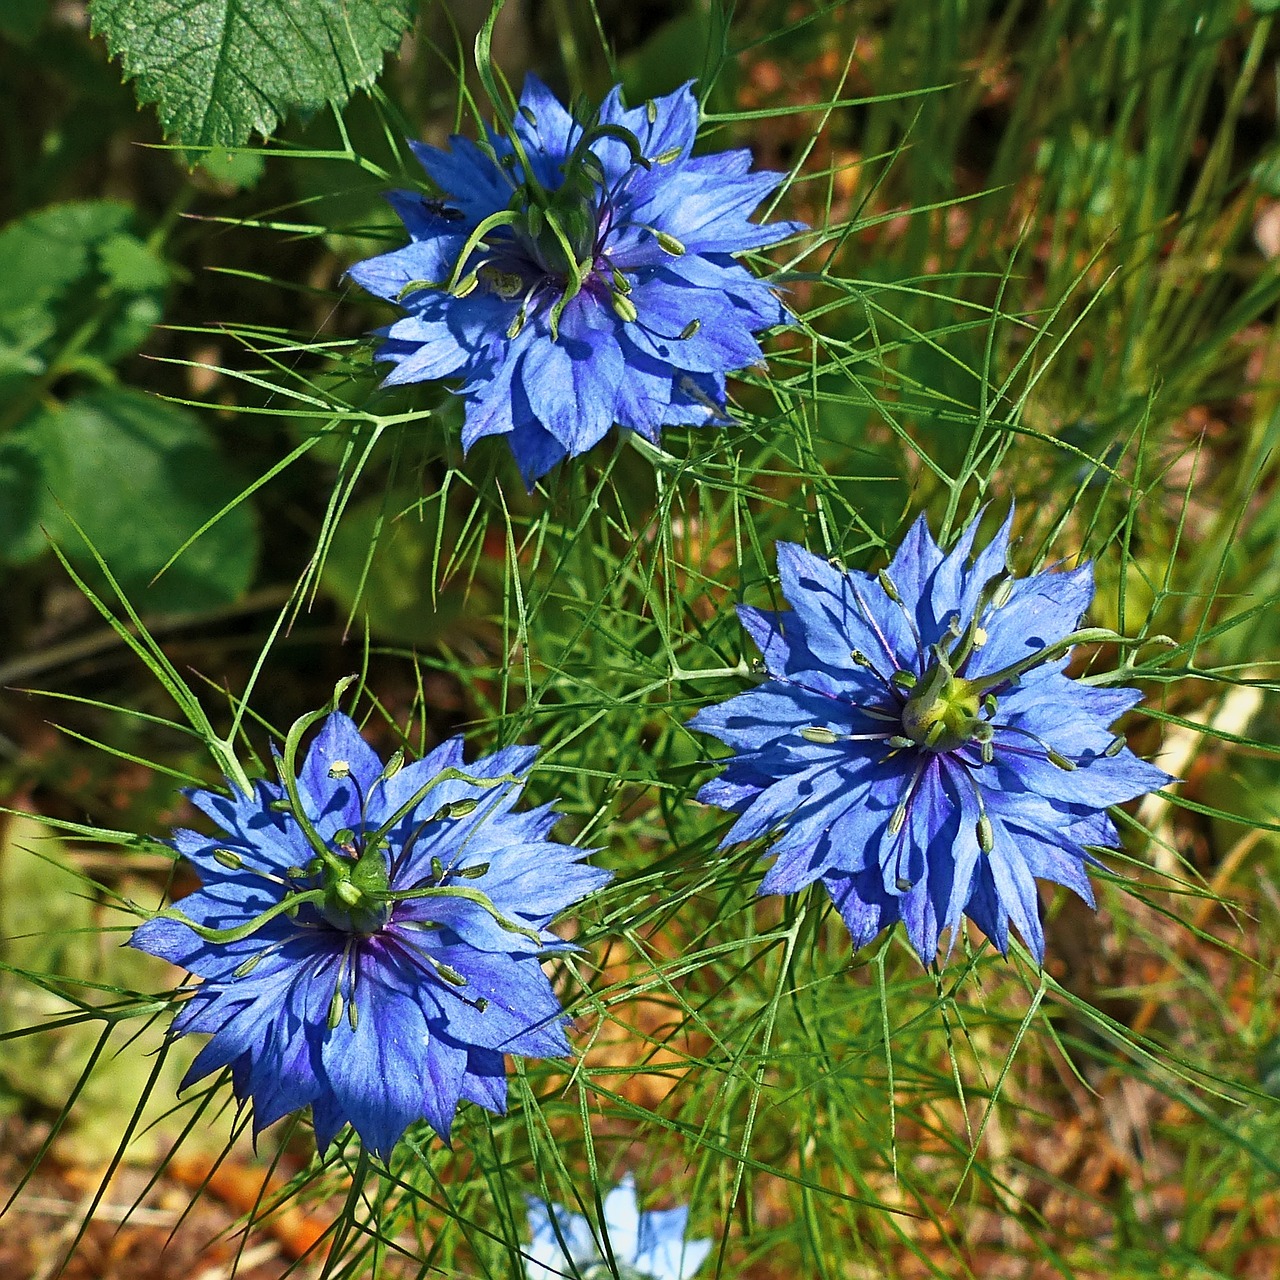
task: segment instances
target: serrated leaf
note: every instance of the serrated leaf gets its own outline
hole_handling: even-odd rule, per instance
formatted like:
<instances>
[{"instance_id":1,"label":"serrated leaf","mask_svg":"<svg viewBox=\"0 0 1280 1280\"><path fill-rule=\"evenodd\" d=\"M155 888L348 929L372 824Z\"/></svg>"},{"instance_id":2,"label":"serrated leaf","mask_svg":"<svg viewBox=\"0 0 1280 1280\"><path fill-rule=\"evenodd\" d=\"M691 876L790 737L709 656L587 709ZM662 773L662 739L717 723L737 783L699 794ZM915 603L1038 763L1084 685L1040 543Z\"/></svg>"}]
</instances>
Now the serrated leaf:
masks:
<instances>
[{"instance_id":1,"label":"serrated leaf","mask_svg":"<svg viewBox=\"0 0 1280 1280\"><path fill-rule=\"evenodd\" d=\"M155 584L150 581L182 543L240 491L240 481L193 413L128 388L96 391L31 417L0 445L0 500L6 476L16 491L25 483L42 496L35 521L12 532L1 553L14 562L39 554L44 547L41 524L75 561L84 564L87 553L68 516L80 525L142 610L186 612L232 602L251 584L259 542L249 508L238 505L191 546ZM30 477L33 457L39 469L38 482Z\"/></svg>"},{"instance_id":2,"label":"serrated leaf","mask_svg":"<svg viewBox=\"0 0 1280 1280\"><path fill-rule=\"evenodd\" d=\"M167 265L150 247L135 237L126 233L117 233L106 240L99 248L99 255L102 266L112 284L124 292L144 292L162 288L167 284L169 276Z\"/></svg>"},{"instance_id":3,"label":"serrated leaf","mask_svg":"<svg viewBox=\"0 0 1280 1280\"><path fill-rule=\"evenodd\" d=\"M156 104L165 135L192 146L241 146L254 131L267 137L290 111L313 111L329 103L341 106L357 88L367 87L377 77L385 52L397 45L410 23L415 0L91 0L93 33L105 36L111 55L121 59L125 78L134 80L139 102Z\"/></svg>"},{"instance_id":4,"label":"serrated leaf","mask_svg":"<svg viewBox=\"0 0 1280 1280\"><path fill-rule=\"evenodd\" d=\"M169 274L163 259L127 229L134 215L128 205L105 200L54 205L27 215L0 230L0 372L40 373L57 354L56 338L78 333L95 311L99 327L80 341L81 354L111 362L136 350L161 315L161 293Z\"/></svg>"}]
</instances>

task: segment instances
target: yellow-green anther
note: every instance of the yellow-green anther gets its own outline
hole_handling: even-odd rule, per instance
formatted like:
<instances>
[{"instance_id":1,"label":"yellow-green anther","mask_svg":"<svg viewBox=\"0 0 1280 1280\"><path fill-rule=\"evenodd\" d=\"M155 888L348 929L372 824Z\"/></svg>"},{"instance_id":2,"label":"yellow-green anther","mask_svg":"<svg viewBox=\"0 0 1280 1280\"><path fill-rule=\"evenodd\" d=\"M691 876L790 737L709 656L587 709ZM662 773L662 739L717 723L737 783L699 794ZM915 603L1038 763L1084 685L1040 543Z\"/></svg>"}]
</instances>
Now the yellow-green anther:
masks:
<instances>
[{"instance_id":1,"label":"yellow-green anther","mask_svg":"<svg viewBox=\"0 0 1280 1280\"><path fill-rule=\"evenodd\" d=\"M900 735L892 735L887 740L890 747L896 750L906 749L916 745L911 738Z\"/></svg>"},{"instance_id":2,"label":"yellow-green anther","mask_svg":"<svg viewBox=\"0 0 1280 1280\"><path fill-rule=\"evenodd\" d=\"M1119 755L1126 747L1126 741L1121 735L1113 738L1104 751L1104 757L1113 758Z\"/></svg>"},{"instance_id":3,"label":"yellow-green anther","mask_svg":"<svg viewBox=\"0 0 1280 1280\"><path fill-rule=\"evenodd\" d=\"M1077 764L1050 747L1046 747L1046 754L1050 763L1061 770L1069 772L1073 771L1077 768Z\"/></svg>"},{"instance_id":4,"label":"yellow-green anther","mask_svg":"<svg viewBox=\"0 0 1280 1280\"><path fill-rule=\"evenodd\" d=\"M679 257L685 255L686 249L682 242L664 231L656 230L655 234L660 248L669 255Z\"/></svg>"},{"instance_id":5,"label":"yellow-green anther","mask_svg":"<svg viewBox=\"0 0 1280 1280\"><path fill-rule=\"evenodd\" d=\"M910 789L893 811L887 825L887 831L890 836L897 836L901 831L905 822L911 793Z\"/></svg>"},{"instance_id":6,"label":"yellow-green anther","mask_svg":"<svg viewBox=\"0 0 1280 1280\"><path fill-rule=\"evenodd\" d=\"M908 691L912 690L917 686L918 680L914 673L903 669L898 669L890 676L890 683L900 689Z\"/></svg>"},{"instance_id":7,"label":"yellow-green anther","mask_svg":"<svg viewBox=\"0 0 1280 1280\"><path fill-rule=\"evenodd\" d=\"M682 149L678 146L674 146L664 151L654 158L654 163L662 165L668 164L679 158Z\"/></svg>"},{"instance_id":8,"label":"yellow-green anther","mask_svg":"<svg viewBox=\"0 0 1280 1280\"><path fill-rule=\"evenodd\" d=\"M476 798L464 798L449 803L446 807L448 811L447 817L456 819L468 816L477 809L479 802Z\"/></svg>"},{"instance_id":9,"label":"yellow-green anther","mask_svg":"<svg viewBox=\"0 0 1280 1280\"><path fill-rule=\"evenodd\" d=\"M216 848L213 852L213 858L220 865L229 870L235 871L242 869L244 864L241 856L233 851L223 848Z\"/></svg>"},{"instance_id":10,"label":"yellow-green anther","mask_svg":"<svg viewBox=\"0 0 1280 1280\"><path fill-rule=\"evenodd\" d=\"M352 999L347 1002L346 1014L351 1029L354 1033L358 1027L358 1008L355 1000Z\"/></svg>"},{"instance_id":11,"label":"yellow-green anther","mask_svg":"<svg viewBox=\"0 0 1280 1280\"><path fill-rule=\"evenodd\" d=\"M264 952L258 952L248 958L233 970L233 978L242 978L249 975L258 965L263 957Z\"/></svg>"},{"instance_id":12,"label":"yellow-green anther","mask_svg":"<svg viewBox=\"0 0 1280 1280\"><path fill-rule=\"evenodd\" d=\"M981 742L980 749L982 764L987 765L993 764L994 759L994 745L991 738Z\"/></svg>"},{"instance_id":13,"label":"yellow-green anther","mask_svg":"<svg viewBox=\"0 0 1280 1280\"><path fill-rule=\"evenodd\" d=\"M877 579L885 593L894 603L902 605L902 599L896 587L889 576L886 570L881 569L877 574Z\"/></svg>"},{"instance_id":14,"label":"yellow-green anther","mask_svg":"<svg viewBox=\"0 0 1280 1280\"><path fill-rule=\"evenodd\" d=\"M1000 608L1007 604L1012 594L1013 588L1013 580L1006 577L996 586L991 595L990 603L992 608Z\"/></svg>"},{"instance_id":15,"label":"yellow-green anther","mask_svg":"<svg viewBox=\"0 0 1280 1280\"><path fill-rule=\"evenodd\" d=\"M629 295L632 291L632 284L622 272L615 268L612 271L612 283L615 290L619 293L625 295Z\"/></svg>"},{"instance_id":16,"label":"yellow-green anther","mask_svg":"<svg viewBox=\"0 0 1280 1280\"><path fill-rule=\"evenodd\" d=\"M645 103L646 118L650 125L656 124L658 117L658 112L656 102L649 98Z\"/></svg>"},{"instance_id":17,"label":"yellow-green anther","mask_svg":"<svg viewBox=\"0 0 1280 1280\"><path fill-rule=\"evenodd\" d=\"M521 308L512 320L506 331L506 335L508 339L515 339L523 329L527 321L527 315L525 309Z\"/></svg>"},{"instance_id":18,"label":"yellow-green anther","mask_svg":"<svg viewBox=\"0 0 1280 1280\"><path fill-rule=\"evenodd\" d=\"M585 152L581 158L580 163L582 169L597 186L604 187L607 182L606 176L601 163L597 156L590 152Z\"/></svg>"},{"instance_id":19,"label":"yellow-green anther","mask_svg":"<svg viewBox=\"0 0 1280 1280\"><path fill-rule=\"evenodd\" d=\"M976 648L982 648L988 641L989 637L987 631L983 628L979 626L974 629L973 636L973 646Z\"/></svg>"},{"instance_id":20,"label":"yellow-green anther","mask_svg":"<svg viewBox=\"0 0 1280 1280\"><path fill-rule=\"evenodd\" d=\"M329 1030L335 1030L342 1020L344 1003L341 991L336 987L329 1005L327 1017L327 1026Z\"/></svg>"},{"instance_id":21,"label":"yellow-green anther","mask_svg":"<svg viewBox=\"0 0 1280 1280\"><path fill-rule=\"evenodd\" d=\"M611 295L612 305L615 312L625 323L632 323L638 318L637 308L625 294L615 291Z\"/></svg>"},{"instance_id":22,"label":"yellow-green anther","mask_svg":"<svg viewBox=\"0 0 1280 1280\"><path fill-rule=\"evenodd\" d=\"M421 291L437 289L441 287L442 282L423 280L414 280L409 282L398 291L395 301L402 302L411 294Z\"/></svg>"},{"instance_id":23,"label":"yellow-green anther","mask_svg":"<svg viewBox=\"0 0 1280 1280\"><path fill-rule=\"evenodd\" d=\"M358 888L348 880L340 880L334 885L333 890L337 897L347 906L354 907L361 903L363 896Z\"/></svg>"},{"instance_id":24,"label":"yellow-green anther","mask_svg":"<svg viewBox=\"0 0 1280 1280\"><path fill-rule=\"evenodd\" d=\"M800 735L808 742L821 745L830 745L836 743L840 738L832 729L823 726L811 725L802 727L799 731Z\"/></svg>"},{"instance_id":25,"label":"yellow-green anther","mask_svg":"<svg viewBox=\"0 0 1280 1280\"><path fill-rule=\"evenodd\" d=\"M908 892L912 889L914 882L907 878L902 876L898 876L895 881L896 887L900 893L904 893Z\"/></svg>"},{"instance_id":26,"label":"yellow-green anther","mask_svg":"<svg viewBox=\"0 0 1280 1280\"><path fill-rule=\"evenodd\" d=\"M988 816L984 813L979 818L976 825L977 838L981 852L990 854L994 847L994 836L992 824Z\"/></svg>"},{"instance_id":27,"label":"yellow-green anther","mask_svg":"<svg viewBox=\"0 0 1280 1280\"><path fill-rule=\"evenodd\" d=\"M350 775L350 765L348 761L339 759L332 762L327 772L328 778L332 780L339 780L348 778Z\"/></svg>"},{"instance_id":28,"label":"yellow-green anther","mask_svg":"<svg viewBox=\"0 0 1280 1280\"><path fill-rule=\"evenodd\" d=\"M696 318L686 324L678 336L679 340L687 340L699 332L701 325L701 321Z\"/></svg>"},{"instance_id":29,"label":"yellow-green anther","mask_svg":"<svg viewBox=\"0 0 1280 1280\"><path fill-rule=\"evenodd\" d=\"M455 969L444 962L431 956L430 961L435 972L448 983L457 986L467 986L467 979Z\"/></svg>"},{"instance_id":30,"label":"yellow-green anther","mask_svg":"<svg viewBox=\"0 0 1280 1280\"><path fill-rule=\"evenodd\" d=\"M472 271L461 278L451 291L452 295L460 299L466 297L477 288L479 280L477 271Z\"/></svg>"},{"instance_id":31,"label":"yellow-green anther","mask_svg":"<svg viewBox=\"0 0 1280 1280\"><path fill-rule=\"evenodd\" d=\"M271 811L288 813L292 813L292 806L289 799L284 797L271 801L268 806Z\"/></svg>"},{"instance_id":32,"label":"yellow-green anther","mask_svg":"<svg viewBox=\"0 0 1280 1280\"><path fill-rule=\"evenodd\" d=\"M521 104L518 109L523 118L535 129L538 127L538 122L537 117L533 110L525 104Z\"/></svg>"},{"instance_id":33,"label":"yellow-green anther","mask_svg":"<svg viewBox=\"0 0 1280 1280\"><path fill-rule=\"evenodd\" d=\"M442 860L437 856L433 856L430 861L431 872L433 879L438 881L443 879L445 874L445 869Z\"/></svg>"},{"instance_id":34,"label":"yellow-green anther","mask_svg":"<svg viewBox=\"0 0 1280 1280\"><path fill-rule=\"evenodd\" d=\"M490 869L491 863L485 862L457 870L455 873L458 877L466 879L475 879L480 878L486 875Z\"/></svg>"},{"instance_id":35,"label":"yellow-green anther","mask_svg":"<svg viewBox=\"0 0 1280 1280\"><path fill-rule=\"evenodd\" d=\"M868 668L872 665L868 657L859 650L853 649L850 653L850 659L858 667Z\"/></svg>"},{"instance_id":36,"label":"yellow-green anther","mask_svg":"<svg viewBox=\"0 0 1280 1280\"><path fill-rule=\"evenodd\" d=\"M398 774L402 768L405 760L405 751L401 748L394 751L384 767L380 776L384 780L388 780Z\"/></svg>"},{"instance_id":37,"label":"yellow-green anther","mask_svg":"<svg viewBox=\"0 0 1280 1280\"><path fill-rule=\"evenodd\" d=\"M296 880L306 878L309 874L307 870L298 866L291 866L286 869L284 874L289 879Z\"/></svg>"},{"instance_id":38,"label":"yellow-green anther","mask_svg":"<svg viewBox=\"0 0 1280 1280\"><path fill-rule=\"evenodd\" d=\"M989 716L994 716L998 709L998 702L995 694L987 693L983 699L983 707Z\"/></svg>"}]
</instances>

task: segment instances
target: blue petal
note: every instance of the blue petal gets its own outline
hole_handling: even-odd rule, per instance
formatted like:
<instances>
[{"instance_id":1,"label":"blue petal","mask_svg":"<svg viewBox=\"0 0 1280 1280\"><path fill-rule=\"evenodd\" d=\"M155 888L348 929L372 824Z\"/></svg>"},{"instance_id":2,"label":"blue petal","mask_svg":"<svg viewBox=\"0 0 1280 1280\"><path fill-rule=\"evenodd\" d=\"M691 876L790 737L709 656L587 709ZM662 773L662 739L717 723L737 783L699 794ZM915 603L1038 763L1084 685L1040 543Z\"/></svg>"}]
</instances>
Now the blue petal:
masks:
<instances>
[{"instance_id":1,"label":"blue petal","mask_svg":"<svg viewBox=\"0 0 1280 1280\"><path fill-rule=\"evenodd\" d=\"M903 607L890 600L878 582L859 572L842 572L796 544L779 542L776 550L783 593L793 609L810 651L827 667L851 673L857 669L851 655L857 649L886 680L898 668L922 673L918 642L912 632Z\"/></svg>"},{"instance_id":2,"label":"blue petal","mask_svg":"<svg viewBox=\"0 0 1280 1280\"><path fill-rule=\"evenodd\" d=\"M1092 566L1087 564L1073 571L1060 573L1048 572L1013 582L1007 603L990 612L984 624L988 635L987 643L974 653L965 672L968 676L975 677L992 674L1029 656L1060 640L1076 628L1092 600L1094 588Z\"/></svg>"},{"instance_id":3,"label":"blue petal","mask_svg":"<svg viewBox=\"0 0 1280 1280\"><path fill-rule=\"evenodd\" d=\"M647 106L627 110L622 105L621 86L615 86L606 97L599 110L602 123L618 125L634 134L644 155L660 169L687 160L695 142L699 119L699 107L691 89L692 82L688 82L675 92L654 100L651 109ZM592 150L604 163L607 177L616 178L630 171L633 163L629 149L616 139L603 138L592 144ZM668 156L660 166L655 161L673 150L678 153L673 157Z\"/></svg>"},{"instance_id":4,"label":"blue petal","mask_svg":"<svg viewBox=\"0 0 1280 1280\"><path fill-rule=\"evenodd\" d=\"M299 792L308 816L322 836L328 838L344 827L358 832L364 824L364 804L381 786L382 762L363 738L354 722L342 712L335 712L325 719L308 752L298 777Z\"/></svg>"},{"instance_id":5,"label":"blue petal","mask_svg":"<svg viewBox=\"0 0 1280 1280\"><path fill-rule=\"evenodd\" d=\"M463 212L470 226L474 226L486 216L506 205L510 199L513 187L510 178L472 141L460 135L451 135L448 149L442 149L411 140L409 145L433 182L450 197L449 202Z\"/></svg>"},{"instance_id":6,"label":"blue petal","mask_svg":"<svg viewBox=\"0 0 1280 1280\"><path fill-rule=\"evenodd\" d=\"M465 244L465 235L443 234L429 240L414 241L405 247L358 262L348 269L347 274L366 291L389 301L399 301L403 290L413 282L428 282L441 285L447 281Z\"/></svg>"},{"instance_id":7,"label":"blue petal","mask_svg":"<svg viewBox=\"0 0 1280 1280\"><path fill-rule=\"evenodd\" d=\"M996 893L1004 910L1021 935L1038 964L1043 962L1045 940L1039 912L1039 901L1034 879L1013 833L999 817L992 817L993 846L986 859Z\"/></svg>"},{"instance_id":8,"label":"blue petal","mask_svg":"<svg viewBox=\"0 0 1280 1280\"><path fill-rule=\"evenodd\" d=\"M561 322L559 340L532 348L521 369L521 381L534 419L572 455L580 454L600 440L613 424L617 388L625 375L625 364L615 335L616 319L589 296L580 295L566 309Z\"/></svg>"},{"instance_id":9,"label":"blue petal","mask_svg":"<svg viewBox=\"0 0 1280 1280\"><path fill-rule=\"evenodd\" d=\"M855 951L868 943L882 930L898 921L900 898L886 894L880 869L876 866L857 872L830 872L822 877L823 884L841 915L849 931Z\"/></svg>"}]
</instances>

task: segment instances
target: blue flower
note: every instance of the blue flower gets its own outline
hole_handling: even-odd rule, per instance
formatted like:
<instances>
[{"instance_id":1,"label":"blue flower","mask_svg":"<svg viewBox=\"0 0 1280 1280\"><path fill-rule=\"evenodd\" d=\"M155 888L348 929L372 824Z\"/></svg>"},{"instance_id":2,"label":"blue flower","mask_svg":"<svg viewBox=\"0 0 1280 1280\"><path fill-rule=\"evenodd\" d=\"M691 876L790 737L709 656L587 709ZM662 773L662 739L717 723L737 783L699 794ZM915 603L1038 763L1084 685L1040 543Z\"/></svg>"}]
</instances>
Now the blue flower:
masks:
<instances>
[{"instance_id":1,"label":"blue flower","mask_svg":"<svg viewBox=\"0 0 1280 1280\"><path fill-rule=\"evenodd\" d=\"M616 87L592 118L577 119L532 75L526 81L512 128L506 135L489 130L480 144L454 135L448 149L410 143L442 199L396 190L388 196L412 239L406 247L357 263L349 273L367 291L403 306L408 315L383 330L377 358L395 363L386 385L459 378L466 405L463 447L489 435L505 435L528 486L563 458L584 453L616 423L656 442L661 426L725 423L725 374L756 362L762 355L755 333L790 321L774 292L733 259L733 255L777 242L804 226L798 223L752 224L747 218L782 179L780 173L749 172L751 154L743 150L693 156L699 109L689 87L633 110L625 109Z\"/></svg>"},{"instance_id":2,"label":"blue flower","mask_svg":"<svg viewBox=\"0 0 1280 1280\"><path fill-rule=\"evenodd\" d=\"M252 794L192 791L189 798L221 829L216 838L179 829L172 843L199 871L204 887L135 930L130 943L202 977L174 1021L174 1033L210 1033L182 1087L228 1066L237 1099L254 1101L254 1134L291 1111L310 1105L321 1151L349 1121L369 1149L385 1158L407 1126L423 1117L446 1142L460 1098L501 1113L507 1096L503 1054L568 1055L564 1015L539 959L568 945L545 928L558 911L607 882L609 873L581 864L585 852L547 838L558 817L550 805L517 813L514 807L537 750L513 746L465 766L461 738L450 739L415 764L384 766L347 716L335 712L327 717L295 778L292 755L310 715L296 725L279 766L283 786L259 780Z\"/></svg>"},{"instance_id":3,"label":"blue flower","mask_svg":"<svg viewBox=\"0 0 1280 1280\"><path fill-rule=\"evenodd\" d=\"M615 1275L625 1280L688 1280L699 1268L711 1250L711 1240L684 1241L689 1211L685 1206L663 1211L638 1212L633 1178L629 1174L604 1198L604 1234L608 1243L608 1256L602 1242L598 1242L586 1218L535 1197L527 1197L529 1224L533 1239L526 1255L526 1280L612 1280ZM606 1260L611 1255L615 1267Z\"/></svg>"},{"instance_id":4,"label":"blue flower","mask_svg":"<svg viewBox=\"0 0 1280 1280\"><path fill-rule=\"evenodd\" d=\"M775 613L740 606L740 619L762 653L768 677L759 687L699 712L690 724L734 748L723 775L701 788L699 799L740 813L724 844L777 835L761 893L792 893L820 879L842 914L857 948L900 919L923 962L934 959L941 930L956 931L964 913L1005 953L1011 921L1039 962L1045 952L1035 878L1061 883L1094 905L1085 865L1095 861L1088 848L1115 846L1118 834L1105 810L1165 784L1169 775L1133 755L1108 726L1142 699L1137 690L1082 683L1064 674L1071 643L1120 637L1075 629L1093 597L1092 566L1014 579L1006 567L1010 521L970 562L978 521L945 556L920 518L885 571L877 575L841 570L792 543L777 544L781 590L792 609Z\"/></svg>"}]
</instances>

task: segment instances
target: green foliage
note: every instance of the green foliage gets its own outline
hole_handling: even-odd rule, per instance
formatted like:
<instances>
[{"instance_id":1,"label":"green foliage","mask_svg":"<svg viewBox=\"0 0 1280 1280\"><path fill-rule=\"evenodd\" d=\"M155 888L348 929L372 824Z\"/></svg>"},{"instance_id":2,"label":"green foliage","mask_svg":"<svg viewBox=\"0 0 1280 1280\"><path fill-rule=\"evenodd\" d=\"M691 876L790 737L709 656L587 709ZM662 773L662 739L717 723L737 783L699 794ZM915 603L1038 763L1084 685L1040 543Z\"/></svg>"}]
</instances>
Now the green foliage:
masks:
<instances>
[{"instance_id":1,"label":"green foliage","mask_svg":"<svg viewBox=\"0 0 1280 1280\"><path fill-rule=\"evenodd\" d=\"M94 33L104 36L112 56L120 58L125 76L134 80L140 103L156 103L165 134L191 147L239 146L254 132L268 137L289 112L312 112L330 103L341 107L356 89L368 87L377 76L384 54L398 43L410 23L414 0L191 0L92 0L90 7Z\"/></svg>"},{"instance_id":2,"label":"green foliage","mask_svg":"<svg viewBox=\"0 0 1280 1280\"><path fill-rule=\"evenodd\" d=\"M87 559L69 517L75 521L115 570L142 610L180 613L232 602L250 586L256 562L257 538L252 512L239 505L189 548L156 582L152 582L187 536L195 533L239 493L242 486L233 468L224 461L203 425L188 411L125 387L94 390L56 407L37 411L0 444L0 473L17 477L18 498L40 495L29 512L6 531L7 558L17 563L44 552L46 536L57 540L78 563ZM6 506L4 489L0 487L0 511L19 509Z\"/></svg>"},{"instance_id":3,"label":"green foliage","mask_svg":"<svg viewBox=\"0 0 1280 1280\"><path fill-rule=\"evenodd\" d=\"M50 537L67 543L74 558L85 560L71 518L101 548L145 609L177 612L232 602L252 581L257 553L256 523L247 508L237 507L153 586L151 582L182 544L239 493L241 483L223 460L207 428L191 412L118 384L113 366L140 347L160 317L171 269L153 245L132 233L133 212L120 202L96 201L54 206L28 215L0 231L0 387L7 393L0 420L0 563L25 564L44 554Z\"/></svg>"},{"instance_id":4,"label":"green foliage","mask_svg":"<svg viewBox=\"0 0 1280 1280\"><path fill-rule=\"evenodd\" d=\"M148 770L149 805L75 784L78 740L53 763L0 753L0 768L109 864L95 893L159 902L171 870L119 830L162 832L187 818L155 813L157 784L267 772L272 728L325 700L337 674L364 672L348 703L382 745L422 750L464 727L473 751L517 741L543 747L530 800L562 800L560 835L596 849L618 879L564 928L584 950L555 962L581 1057L520 1066L504 1119L464 1106L452 1150L412 1135L383 1174L351 1143L296 1175L294 1193L335 1210L331 1274L519 1275L525 1189L599 1216L593 1193L630 1166L658 1203L693 1202L692 1234L718 1238L706 1275L1170 1277L1268 1274L1266 1201L1280 1168L1276 1007L1280 996L1280 807L1274 730L1280 577L1280 283L1254 232L1277 189L1273 6L1121 0L760 4L671 4L628 44L613 36L629 5L534 5L547 27L522 50L549 80L599 93L621 73L633 102L699 74L712 147L752 146L762 166L796 169L781 211L817 229L775 266L800 328L771 344L770 365L731 382L736 427L664 433L660 449L612 438L526 496L499 441L460 454L457 401L433 387L379 391L362 333L392 318L341 283L344 266L402 241L377 192L407 182L403 138L474 130L468 90L422 41L370 96L283 132L278 148L213 150L188 188L167 155L136 149L75 192L131 191L138 209L94 199L42 208L0 231L0 536L11 582L49 583L42 523L90 591L109 640L140 662L92 682L48 674L68 734L106 744L111 767ZM924 971L894 935L854 956L824 896L758 900L759 849L719 851L726 817L690 799L714 768L708 743L684 727L696 707L744 688L755 653L731 606L778 607L773 542L792 538L852 566L875 568L918 510L950 536L985 502L989 525L1016 501L1019 568L1092 557L1099 582L1092 620L1134 633L1169 632L1178 647L1142 649L1129 676L1149 697L1123 727L1134 746L1186 780L1119 819L1126 842L1099 880L1100 915L1058 895L1045 901L1050 957L1045 974L969 935L938 973ZM275 127L296 81L236 44L221 62L165 63L176 5L95 1L94 19L189 152ZM54 898L65 871L2 861L3 932L65 933L24 965L83 975L88 905ZM178 659L127 612L227 605L253 581L254 562L280 614L246 622L235 647L202 637ZM315 22L296 38L311 108L340 99L404 27L404 6L349 6L362 55L317 72L306 49L338 7L307 0ZM163 982L112 970L119 1007L92 1006L89 1025L161 1014ZM11 975L2 999L53 1020L66 994ZM285 13L284 0L198 2L195 18ZM181 1103L197 1130L229 1092L216 1078ZM129 362L164 303L163 361ZM24 195L24 209L62 198L69 161ZM210 86L236 69L259 78L217 110ZM46 56L77 86L89 62L51 42ZM30 151L61 157L84 109ZM119 1092L170 1103L172 1086L133 1078ZM263 1136L264 1153L298 1152L286 1124ZM162 203L217 219L169 229ZM0 729L28 744L2 699ZM212 520L155 585L150 576ZM87 171L93 132L69 150ZM128 1147L133 1129L96 1097ZM1124 659L1098 653L1094 676Z\"/></svg>"},{"instance_id":5,"label":"green foliage","mask_svg":"<svg viewBox=\"0 0 1280 1280\"><path fill-rule=\"evenodd\" d=\"M134 215L128 206L108 200L58 205L28 215L0 231L0 377L22 373L46 378L60 376L75 367L101 374L105 366L136 350L159 318L168 269L162 258L130 230ZM12 404L0 412L12 423ZM15 395L23 396L23 389L14 386Z\"/></svg>"}]
</instances>

